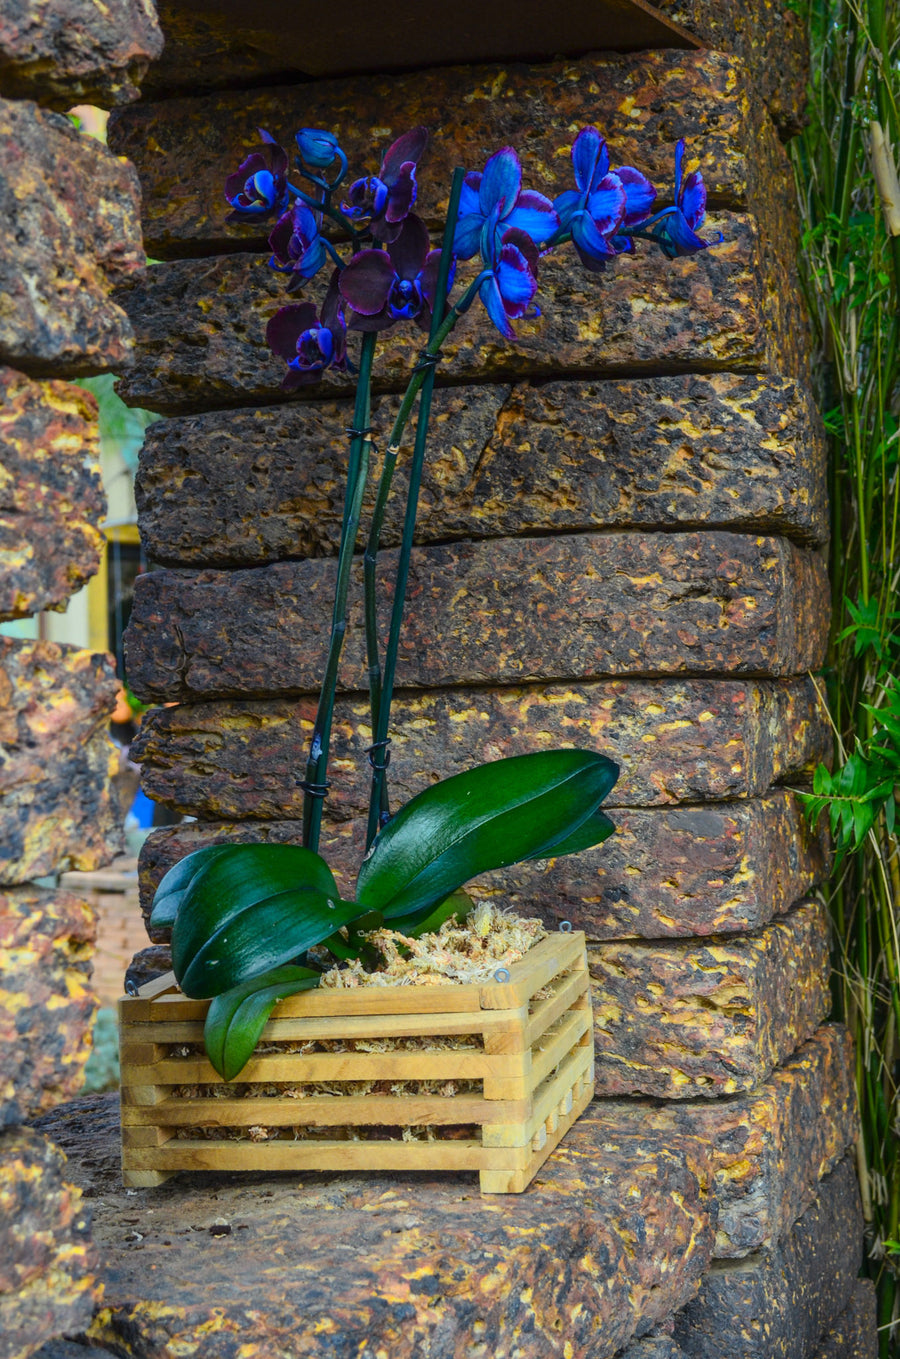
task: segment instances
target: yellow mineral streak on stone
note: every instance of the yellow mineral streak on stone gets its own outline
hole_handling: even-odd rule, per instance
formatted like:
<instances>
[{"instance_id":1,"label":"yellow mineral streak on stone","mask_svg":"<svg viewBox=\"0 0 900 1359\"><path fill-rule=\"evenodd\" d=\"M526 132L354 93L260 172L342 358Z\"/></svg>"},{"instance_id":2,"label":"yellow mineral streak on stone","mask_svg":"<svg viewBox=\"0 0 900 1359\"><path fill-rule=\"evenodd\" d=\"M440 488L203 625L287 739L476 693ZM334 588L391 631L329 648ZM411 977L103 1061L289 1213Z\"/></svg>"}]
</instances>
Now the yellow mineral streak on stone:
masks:
<instances>
[{"instance_id":1,"label":"yellow mineral streak on stone","mask_svg":"<svg viewBox=\"0 0 900 1359\"><path fill-rule=\"evenodd\" d=\"M714 714L707 710L705 710L697 715L697 722L704 723L714 720Z\"/></svg>"}]
</instances>

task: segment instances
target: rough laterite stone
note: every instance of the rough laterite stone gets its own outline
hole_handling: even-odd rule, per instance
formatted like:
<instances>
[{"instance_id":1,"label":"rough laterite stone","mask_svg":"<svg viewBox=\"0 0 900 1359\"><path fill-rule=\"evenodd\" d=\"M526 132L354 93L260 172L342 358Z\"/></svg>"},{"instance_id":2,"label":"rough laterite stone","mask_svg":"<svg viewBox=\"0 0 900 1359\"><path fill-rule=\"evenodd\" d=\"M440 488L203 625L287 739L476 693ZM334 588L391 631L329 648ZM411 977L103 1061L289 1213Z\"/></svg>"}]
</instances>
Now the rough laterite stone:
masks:
<instances>
[{"instance_id":1,"label":"rough laterite stone","mask_svg":"<svg viewBox=\"0 0 900 1359\"><path fill-rule=\"evenodd\" d=\"M456 381L501 381L523 377L600 376L693 368L791 373L794 369L779 353L763 319L763 282L756 225L747 215L720 213L710 220L709 229L725 233L721 246L670 262L654 251L619 257L602 277L586 273L568 255L548 258L541 266L540 318L519 323L514 346L502 339L481 307L471 310L444 345L442 369ZM200 260L180 260L154 266L116 294L135 328L135 365L116 387L126 401L167 415L278 400L285 367L265 343L266 321L285 303L283 278L267 267L266 257L244 253ZM407 326L386 332L375 357L374 380L377 390L403 390L421 348L421 331ZM353 378L328 369L320 386L326 394L353 391Z\"/></svg>"},{"instance_id":2,"label":"rough laterite stone","mask_svg":"<svg viewBox=\"0 0 900 1359\"><path fill-rule=\"evenodd\" d=\"M0 1127L37 1115L78 1092L83 1082L83 1068L90 1051L90 1028L97 1005L89 985L96 924L90 907L73 893L30 886L0 892Z\"/></svg>"},{"instance_id":3,"label":"rough laterite stone","mask_svg":"<svg viewBox=\"0 0 900 1359\"><path fill-rule=\"evenodd\" d=\"M99 568L103 538L98 525L107 508L100 475L97 409L94 397L82 389L58 381L34 382L9 368L0 368L0 619L20 618L44 609L63 609L69 599Z\"/></svg>"},{"instance_id":4,"label":"rough laterite stone","mask_svg":"<svg viewBox=\"0 0 900 1359\"><path fill-rule=\"evenodd\" d=\"M786 8L780 0L656 0L656 7L674 22L684 25L709 47L735 54L745 63L752 77L754 100L763 100L785 140L799 133L804 125L809 57L805 26L799 14Z\"/></svg>"},{"instance_id":5,"label":"rough laterite stone","mask_svg":"<svg viewBox=\"0 0 900 1359\"><path fill-rule=\"evenodd\" d=\"M198 1359L265 1359L277 1352L286 1359L350 1359L364 1348L399 1359L430 1354L488 1353L503 1358L563 1359L568 1350L606 1359L693 1296L709 1261L713 1235L708 1206L684 1153L626 1138L619 1150L598 1158L598 1137L590 1113L579 1121L525 1195L481 1199L474 1177L331 1176L269 1177L238 1175L179 1177L158 1189L125 1195L119 1187L117 1110L114 1102L103 1097L73 1102L40 1122L67 1152L72 1174L95 1193L94 1234L105 1260L103 1302L88 1332L91 1340L143 1359L185 1347ZM335 1290L335 1259L340 1262L341 1289ZM232 1229L218 1235L216 1219Z\"/></svg>"},{"instance_id":6,"label":"rough laterite stone","mask_svg":"<svg viewBox=\"0 0 900 1359\"><path fill-rule=\"evenodd\" d=\"M417 541L515 536L537 531L670 526L738 529L786 534L808 544L827 536L824 453L816 416L804 390L793 380L729 373L597 382L553 382L538 386L449 388L437 392L417 525ZM142 541L153 562L178 566L252 566L275 560L337 553L340 535L350 411L344 402L308 403L161 420L147 429L136 486ZM408 457L398 465L381 542L387 547L400 543ZM390 428L399 401L383 397L375 403L371 422L381 431ZM372 476L362 514L367 523L378 479Z\"/></svg>"},{"instance_id":7,"label":"rough laterite stone","mask_svg":"<svg viewBox=\"0 0 900 1359\"><path fill-rule=\"evenodd\" d=\"M692 672L787 676L818 666L824 656L828 610L827 578L823 558L780 539L711 532L672 534L585 534L431 546L413 551L397 671L397 685L414 688ZM317 690L327 655L335 561L317 559L230 572L159 570L138 578L126 642L129 678L134 691L146 701L191 701L203 697L263 697ZM349 598L350 620L342 657L341 684L350 689L366 689L360 565L355 570ZM396 549L382 555L383 580L392 578ZM382 597L379 618L382 637L388 630L388 601Z\"/></svg>"},{"instance_id":8,"label":"rough laterite stone","mask_svg":"<svg viewBox=\"0 0 900 1359\"><path fill-rule=\"evenodd\" d=\"M673 193L673 142L678 135L687 138L693 167L701 169L713 205L732 209L750 207L758 148L758 111L746 94L746 69L722 51L644 51L637 54L604 54L541 65L452 66L409 74L348 77L246 91L235 86L212 95L142 103L116 112L110 122L110 144L135 164L141 180L147 252L158 258L207 254L231 247L265 249L267 232L251 224L226 224L225 179L259 142L257 127L264 127L288 144L296 127L327 127L337 135L355 173L369 173L390 141L417 123L431 129L431 140L418 177L417 211L435 228L443 219L454 166L478 169L498 146L513 145L524 159L526 185L553 197L574 185L569 149L575 129L590 121L608 137L613 163L639 166L668 203Z\"/></svg>"},{"instance_id":9,"label":"rough laterite stone","mask_svg":"<svg viewBox=\"0 0 900 1359\"><path fill-rule=\"evenodd\" d=\"M437 779L461 772L478 762L569 744L605 752L621 769L609 806L655 806L759 796L777 782L804 780L831 750L831 733L811 680L753 681L689 679L522 686L482 691L466 687L397 695L392 711L390 785L393 806L403 803ZM315 698L221 700L150 710L131 749L142 766L144 787L153 798L201 819L291 819L302 815L302 794L293 780L306 761L315 714ZM371 739L367 696L341 696L335 708L327 817L338 823L359 816L367 806L369 789L366 751Z\"/></svg>"},{"instance_id":10,"label":"rough laterite stone","mask_svg":"<svg viewBox=\"0 0 900 1359\"><path fill-rule=\"evenodd\" d=\"M840 1319L853 1295L860 1261L863 1226L858 1187L851 1157L847 1157L822 1183L814 1204L807 1210L784 1239L771 1249L737 1262L716 1262L703 1280L699 1296L685 1307L675 1320L674 1337L688 1359L808 1359L817 1352L819 1339Z\"/></svg>"},{"instance_id":11,"label":"rough laterite stone","mask_svg":"<svg viewBox=\"0 0 900 1359\"><path fill-rule=\"evenodd\" d=\"M775 922L748 936L697 941L619 941L589 944L588 952L593 994L598 1096L641 1095L672 1100L720 1096L754 1088L809 1038L828 1013L828 918L822 903L809 900Z\"/></svg>"},{"instance_id":12,"label":"rough laterite stone","mask_svg":"<svg viewBox=\"0 0 900 1359\"><path fill-rule=\"evenodd\" d=\"M138 97L137 87L150 61L161 53L163 41L152 0L105 0L102 6L87 0L5 0L0 21L0 93L7 97L36 99L40 103L65 111L78 104L95 104L105 108Z\"/></svg>"},{"instance_id":13,"label":"rough laterite stone","mask_svg":"<svg viewBox=\"0 0 900 1359\"><path fill-rule=\"evenodd\" d=\"M84 1204L81 1189L68 1182L73 1177L61 1151L36 1131L15 1127L0 1134L0 1351L4 1359L28 1359L42 1342L60 1334L78 1332L88 1325L98 1296L96 1251L90 1240L90 1216Z\"/></svg>"},{"instance_id":14,"label":"rough laterite stone","mask_svg":"<svg viewBox=\"0 0 900 1359\"><path fill-rule=\"evenodd\" d=\"M117 769L116 749L107 733L117 685L110 657L48 642L23 642L0 637L0 882L16 883L71 868L89 870L105 865L121 845L121 815L108 779Z\"/></svg>"},{"instance_id":15,"label":"rough laterite stone","mask_svg":"<svg viewBox=\"0 0 900 1359\"><path fill-rule=\"evenodd\" d=\"M826 864L823 841L810 833L793 795L780 790L764 798L703 808L615 809L616 835L599 849L539 863L518 865L481 877L467 888L475 899L489 899L527 915L539 915L551 929L565 919L594 938L648 937L686 937L753 930L789 908L824 877ZM143 844L140 857L141 901L145 919L149 919L152 896L164 872L185 855L207 843L270 841L302 844L302 821L195 822L157 830ZM364 821L325 827L321 848L343 892L351 894L364 850ZM153 933L153 938L167 939L167 932Z\"/></svg>"},{"instance_id":16,"label":"rough laterite stone","mask_svg":"<svg viewBox=\"0 0 900 1359\"><path fill-rule=\"evenodd\" d=\"M800 1050L751 1091L727 1100L670 1101L659 1103L633 1099L599 1100L592 1106L600 1125L618 1137L627 1134L661 1137L665 1144L679 1146L688 1138L708 1149L712 1191L718 1204L715 1257L738 1258L781 1241L814 1200L821 1180L833 1170L857 1135L858 1125L851 1037L843 1026L824 1024Z\"/></svg>"},{"instance_id":17,"label":"rough laterite stone","mask_svg":"<svg viewBox=\"0 0 900 1359\"><path fill-rule=\"evenodd\" d=\"M37 376L75 376L120 369L130 361L132 331L125 313L110 297L112 285L122 281L145 263L140 231L140 203L136 172L94 139L78 132L68 118L41 110L32 103L0 100L0 360Z\"/></svg>"},{"instance_id":18,"label":"rough laterite stone","mask_svg":"<svg viewBox=\"0 0 900 1359\"><path fill-rule=\"evenodd\" d=\"M815 1354L815 1359L873 1359L878 1350L878 1338L875 1285L869 1278L856 1279L849 1302L827 1333Z\"/></svg>"}]
</instances>

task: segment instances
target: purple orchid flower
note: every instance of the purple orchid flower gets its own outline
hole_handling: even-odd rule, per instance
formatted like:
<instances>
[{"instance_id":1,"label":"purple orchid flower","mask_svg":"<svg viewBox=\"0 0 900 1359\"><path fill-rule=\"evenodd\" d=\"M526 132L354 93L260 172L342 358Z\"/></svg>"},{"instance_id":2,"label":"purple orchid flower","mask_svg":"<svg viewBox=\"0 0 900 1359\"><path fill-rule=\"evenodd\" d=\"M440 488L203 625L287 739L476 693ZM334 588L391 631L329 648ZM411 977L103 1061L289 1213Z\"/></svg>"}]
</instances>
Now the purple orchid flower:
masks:
<instances>
[{"instance_id":1,"label":"purple orchid flower","mask_svg":"<svg viewBox=\"0 0 900 1359\"><path fill-rule=\"evenodd\" d=\"M702 174L695 170L683 178L685 141L681 138L675 148L675 206L664 210L643 222L638 222L632 229L635 234L641 234L658 245L666 257L670 259L693 254L720 243L724 238L721 232L716 238L704 238L697 235L697 230L704 222L707 196Z\"/></svg>"},{"instance_id":2,"label":"purple orchid flower","mask_svg":"<svg viewBox=\"0 0 900 1359\"><path fill-rule=\"evenodd\" d=\"M490 218L483 234L490 234L494 249L490 265L491 273L480 285L479 295L493 323L506 339L515 339L515 334L510 321L540 314L537 308L529 310L537 291L537 275L539 263L539 252L531 236L517 227L506 230L498 240L494 222Z\"/></svg>"},{"instance_id":3,"label":"purple orchid flower","mask_svg":"<svg viewBox=\"0 0 900 1359\"><path fill-rule=\"evenodd\" d=\"M269 244L273 253L269 263L275 271L292 274L287 291L294 291L315 275L326 261L326 249L319 232L319 223L314 212L305 204L298 201L281 216L269 237Z\"/></svg>"},{"instance_id":4,"label":"purple orchid flower","mask_svg":"<svg viewBox=\"0 0 900 1359\"><path fill-rule=\"evenodd\" d=\"M348 328L363 331L380 331L403 319L412 319L422 330L429 331L436 292L440 249L429 250L428 229L418 216L409 214L396 240L389 242L385 250L365 250L354 256L341 273L339 287L341 295L353 312ZM447 287L452 284L452 273Z\"/></svg>"},{"instance_id":5,"label":"purple orchid flower","mask_svg":"<svg viewBox=\"0 0 900 1359\"><path fill-rule=\"evenodd\" d=\"M631 240L620 232L647 218L657 193L649 180L632 166L623 166L610 170L610 158L606 142L594 127L586 127L580 131L573 144L571 153L577 189L564 192L553 201L563 230L569 231L583 265L591 272L602 272L609 257L634 249Z\"/></svg>"},{"instance_id":6,"label":"purple orchid flower","mask_svg":"<svg viewBox=\"0 0 900 1359\"><path fill-rule=\"evenodd\" d=\"M269 321L266 331L267 342L274 353L285 360L289 368L281 384L283 391L290 391L319 379L323 371L329 368L345 370L347 365L346 342L346 328L338 285L339 271L335 269L319 314L312 302L292 304L280 309Z\"/></svg>"},{"instance_id":7,"label":"purple orchid flower","mask_svg":"<svg viewBox=\"0 0 900 1359\"><path fill-rule=\"evenodd\" d=\"M460 201L459 216L454 238L454 253L461 259L471 258L481 249L484 256L482 238L486 223L492 218L498 240L508 230L523 231L537 247L551 238L559 228L559 220L553 204L541 193L521 190L522 170L518 156L512 147L504 147L489 158L483 173L471 172L465 176ZM494 258L493 242L486 257Z\"/></svg>"},{"instance_id":8,"label":"purple orchid flower","mask_svg":"<svg viewBox=\"0 0 900 1359\"><path fill-rule=\"evenodd\" d=\"M288 164L287 152L263 129L258 129L265 149L250 154L235 172L227 177L225 184L225 197L234 210L225 220L229 222L242 221L283 212L287 206L289 193L286 175Z\"/></svg>"},{"instance_id":9,"label":"purple orchid flower","mask_svg":"<svg viewBox=\"0 0 900 1359\"><path fill-rule=\"evenodd\" d=\"M342 203L342 210L351 218L368 217L370 230L375 238L387 242L395 240L399 234L403 223L415 203L417 194L416 169L428 142L428 130L422 126L417 126L397 139L385 152L378 175L359 179L349 186L348 201Z\"/></svg>"}]
</instances>

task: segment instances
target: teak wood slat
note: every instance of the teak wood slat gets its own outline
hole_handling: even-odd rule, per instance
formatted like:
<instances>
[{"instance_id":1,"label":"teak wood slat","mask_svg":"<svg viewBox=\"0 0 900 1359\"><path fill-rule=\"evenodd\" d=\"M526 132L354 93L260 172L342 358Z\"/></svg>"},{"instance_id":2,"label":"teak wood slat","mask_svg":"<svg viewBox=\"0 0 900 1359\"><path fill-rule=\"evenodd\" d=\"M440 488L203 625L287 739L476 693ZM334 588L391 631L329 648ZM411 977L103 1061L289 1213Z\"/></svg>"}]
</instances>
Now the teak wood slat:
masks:
<instances>
[{"instance_id":1,"label":"teak wood slat","mask_svg":"<svg viewBox=\"0 0 900 1359\"><path fill-rule=\"evenodd\" d=\"M479 1170L482 1193L521 1192L593 1096L593 1050L589 984L584 934L574 932L546 937L499 980L480 985L393 986L308 992L279 1003L263 1032L258 1051L230 1087L221 1081L203 1053L203 1024L208 1003L181 996L171 973L119 1002L124 1184L150 1187L183 1170ZM337 1041L349 1044L349 1051L310 1051L313 1045ZM420 1040L415 1048L377 1047L402 1039ZM346 1082L371 1084L368 1091L332 1089ZM427 1082L453 1086L443 1093L421 1087ZM230 1138L209 1137L208 1130L231 1129ZM466 1047L447 1046L456 1038L469 1038ZM309 1133L332 1128L333 1137ZM389 1090L400 1081L413 1089Z\"/></svg>"}]
</instances>

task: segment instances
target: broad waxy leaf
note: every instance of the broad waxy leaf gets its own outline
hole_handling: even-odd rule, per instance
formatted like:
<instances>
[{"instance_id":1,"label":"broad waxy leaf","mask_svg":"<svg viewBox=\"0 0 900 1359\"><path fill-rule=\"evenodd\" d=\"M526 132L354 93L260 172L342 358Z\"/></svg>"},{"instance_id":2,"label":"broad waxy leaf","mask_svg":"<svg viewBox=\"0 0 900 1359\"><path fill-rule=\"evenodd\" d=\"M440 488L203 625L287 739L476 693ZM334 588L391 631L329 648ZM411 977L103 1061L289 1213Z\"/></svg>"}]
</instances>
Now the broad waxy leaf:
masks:
<instances>
[{"instance_id":1,"label":"broad waxy leaf","mask_svg":"<svg viewBox=\"0 0 900 1359\"><path fill-rule=\"evenodd\" d=\"M597 810L582 823L575 832L552 844L545 845L539 853L528 856L529 859L550 858L566 854L577 853L601 844L615 832L615 824L604 812Z\"/></svg>"},{"instance_id":2,"label":"broad waxy leaf","mask_svg":"<svg viewBox=\"0 0 900 1359\"><path fill-rule=\"evenodd\" d=\"M323 945L338 959L345 961L367 956L372 953L371 947L362 936L381 927L383 923L383 917L379 911L365 911L353 921L346 938L339 931L322 941Z\"/></svg>"},{"instance_id":3,"label":"broad waxy leaf","mask_svg":"<svg viewBox=\"0 0 900 1359\"><path fill-rule=\"evenodd\" d=\"M214 845L201 848L188 855L169 869L159 884L155 892L149 924L154 928L167 928L173 925L183 896L192 880L209 861L228 849L228 845Z\"/></svg>"},{"instance_id":4,"label":"broad waxy leaf","mask_svg":"<svg viewBox=\"0 0 900 1359\"><path fill-rule=\"evenodd\" d=\"M274 1006L281 1000L317 985L321 974L308 968L284 965L212 999L203 1031L207 1054L212 1065L225 1081L232 1081L250 1058Z\"/></svg>"},{"instance_id":5,"label":"broad waxy leaf","mask_svg":"<svg viewBox=\"0 0 900 1359\"><path fill-rule=\"evenodd\" d=\"M474 900L464 890L457 890L435 907L427 907L412 914L392 919L391 926L411 938L418 938L423 934L437 932L446 921L455 917L461 924L474 908Z\"/></svg>"},{"instance_id":6,"label":"broad waxy leaf","mask_svg":"<svg viewBox=\"0 0 900 1359\"><path fill-rule=\"evenodd\" d=\"M322 859L310 850L284 845L229 845L227 852L210 859L191 880L183 895L172 931L173 968L184 993L197 998L210 998L287 963L359 916L362 909L354 902L342 902L330 871Z\"/></svg>"},{"instance_id":7,"label":"broad waxy leaf","mask_svg":"<svg viewBox=\"0 0 900 1359\"><path fill-rule=\"evenodd\" d=\"M581 849L600 842L610 832L597 820L576 839L576 833L590 819L617 779L618 766L595 752L567 749L517 756L484 764L432 786L407 803L379 834L358 875L357 892L360 905L381 910L387 923L438 904L476 874L531 858L570 851L557 847L570 843Z\"/></svg>"}]
</instances>

